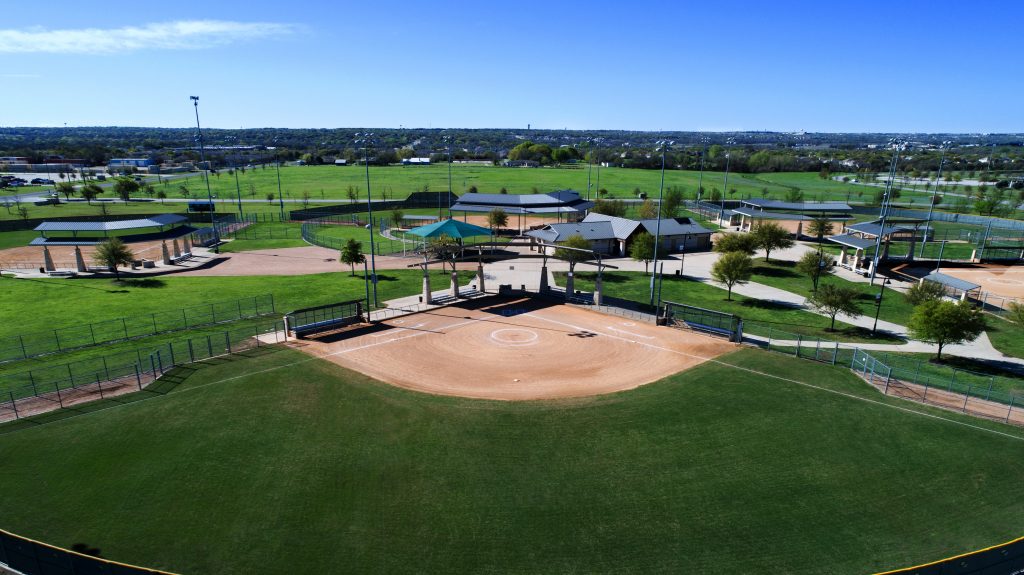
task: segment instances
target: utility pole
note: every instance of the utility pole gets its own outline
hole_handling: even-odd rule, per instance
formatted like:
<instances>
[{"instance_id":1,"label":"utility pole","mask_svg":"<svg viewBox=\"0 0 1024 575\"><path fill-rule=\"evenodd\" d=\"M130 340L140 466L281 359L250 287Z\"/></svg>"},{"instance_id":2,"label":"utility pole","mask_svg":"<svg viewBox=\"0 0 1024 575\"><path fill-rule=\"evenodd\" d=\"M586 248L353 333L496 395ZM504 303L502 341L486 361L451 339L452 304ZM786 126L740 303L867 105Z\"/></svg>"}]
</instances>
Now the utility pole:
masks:
<instances>
[{"instance_id":1,"label":"utility pole","mask_svg":"<svg viewBox=\"0 0 1024 575\"><path fill-rule=\"evenodd\" d=\"M665 169L667 147L673 142L664 141L660 141L662 149L662 157L661 176L659 194L658 212L657 217L653 259L654 264L653 269L654 273L657 273L660 238L660 227L662 215ZM652 274L650 285L650 304L653 308L655 304L655 276ZM658 303L660 306L660 296Z\"/></svg>"}]
</instances>

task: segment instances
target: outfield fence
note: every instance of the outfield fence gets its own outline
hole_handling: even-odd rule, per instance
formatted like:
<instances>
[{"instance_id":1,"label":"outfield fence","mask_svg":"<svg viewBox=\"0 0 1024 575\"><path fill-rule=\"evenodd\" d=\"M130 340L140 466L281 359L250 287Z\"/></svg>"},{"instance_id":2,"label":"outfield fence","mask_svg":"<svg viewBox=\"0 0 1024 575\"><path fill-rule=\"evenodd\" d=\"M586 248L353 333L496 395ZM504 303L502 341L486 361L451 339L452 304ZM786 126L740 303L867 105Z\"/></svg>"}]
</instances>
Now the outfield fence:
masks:
<instances>
[{"instance_id":1,"label":"outfield fence","mask_svg":"<svg viewBox=\"0 0 1024 575\"><path fill-rule=\"evenodd\" d=\"M0 530L0 565L25 575L173 575L168 572L125 564L70 550L57 547Z\"/></svg>"},{"instance_id":2,"label":"outfield fence","mask_svg":"<svg viewBox=\"0 0 1024 575\"><path fill-rule=\"evenodd\" d=\"M78 404L141 390L171 368L219 356L285 341L283 321L275 320L270 322L166 342L159 345L3 376L0 381L0 423Z\"/></svg>"},{"instance_id":3,"label":"outfield fence","mask_svg":"<svg viewBox=\"0 0 1024 575\"><path fill-rule=\"evenodd\" d=\"M231 231L225 236L237 240L254 240L277 239L301 239L301 229L294 227L260 227L253 225Z\"/></svg>"},{"instance_id":4,"label":"outfield fence","mask_svg":"<svg viewBox=\"0 0 1024 575\"><path fill-rule=\"evenodd\" d=\"M0 363L4 363L101 345L216 324L267 316L276 312L272 293L258 296L218 302L169 311L137 315L98 322L27 333L0 339Z\"/></svg>"},{"instance_id":5,"label":"outfield fence","mask_svg":"<svg viewBox=\"0 0 1024 575\"><path fill-rule=\"evenodd\" d=\"M329 231L344 226L364 228L366 223L350 216L327 216L304 221L301 227L301 238L310 243L323 247L339 250L348 242L350 238L334 236ZM407 242L383 237L378 234L374 238L374 254L382 256L389 255L405 255L418 253L422 242ZM360 241L364 250L368 250L369 246L369 236Z\"/></svg>"}]
</instances>

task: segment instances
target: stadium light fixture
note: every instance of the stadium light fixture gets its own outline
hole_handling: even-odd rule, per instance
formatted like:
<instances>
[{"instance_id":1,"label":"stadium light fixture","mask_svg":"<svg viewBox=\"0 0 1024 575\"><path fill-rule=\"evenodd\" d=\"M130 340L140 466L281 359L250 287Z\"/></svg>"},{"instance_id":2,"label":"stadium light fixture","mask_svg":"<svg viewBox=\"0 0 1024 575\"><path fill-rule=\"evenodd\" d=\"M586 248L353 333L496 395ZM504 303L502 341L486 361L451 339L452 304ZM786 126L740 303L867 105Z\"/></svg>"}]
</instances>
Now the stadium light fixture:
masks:
<instances>
[{"instance_id":1,"label":"stadium light fixture","mask_svg":"<svg viewBox=\"0 0 1024 575\"><path fill-rule=\"evenodd\" d=\"M203 165L204 172L208 194L208 205L210 213L210 220L214 235L213 253L219 253L219 245L220 241L219 232L216 225L213 197L209 179L209 166L206 162L202 135L198 111L199 96L189 96L194 106L197 125L197 138L200 150L201 161Z\"/></svg>"},{"instance_id":2,"label":"stadium light fixture","mask_svg":"<svg viewBox=\"0 0 1024 575\"><path fill-rule=\"evenodd\" d=\"M374 307L378 307L379 303L377 291L377 279L375 263L374 221L373 217L368 154L369 148L372 144L373 133L363 133L361 139L354 140L356 144L363 144L365 173L366 174L367 196L368 218L368 224L370 236L371 266L371 280L373 296L373 303Z\"/></svg>"},{"instance_id":3,"label":"stadium light fixture","mask_svg":"<svg viewBox=\"0 0 1024 575\"><path fill-rule=\"evenodd\" d=\"M906 148L907 142L899 138L895 138L888 141L892 149L892 154L890 168L880 211L879 230L876 239L875 251L869 279L869 285L874 285L874 281L877 273L877 269L880 261L880 254L885 225L890 207L892 193L892 189L897 171L900 154Z\"/></svg>"},{"instance_id":4,"label":"stadium light fixture","mask_svg":"<svg viewBox=\"0 0 1024 575\"><path fill-rule=\"evenodd\" d=\"M653 308L655 304L655 276L657 275L660 238L660 228L663 215L662 211L663 201L665 170L667 148L675 142L662 140L657 142L661 146L662 155L661 176L659 192L659 197L653 258L654 265L650 283L650 304ZM660 305L660 297L657 305Z\"/></svg>"},{"instance_id":5,"label":"stadium light fixture","mask_svg":"<svg viewBox=\"0 0 1024 575\"><path fill-rule=\"evenodd\" d=\"M935 204L936 197L941 180L942 173L946 151L951 147L952 142L947 140L942 142L940 146L941 152L940 161L938 169L925 225L924 238L922 239L919 257L923 257L927 241L928 228L930 224Z\"/></svg>"}]
</instances>

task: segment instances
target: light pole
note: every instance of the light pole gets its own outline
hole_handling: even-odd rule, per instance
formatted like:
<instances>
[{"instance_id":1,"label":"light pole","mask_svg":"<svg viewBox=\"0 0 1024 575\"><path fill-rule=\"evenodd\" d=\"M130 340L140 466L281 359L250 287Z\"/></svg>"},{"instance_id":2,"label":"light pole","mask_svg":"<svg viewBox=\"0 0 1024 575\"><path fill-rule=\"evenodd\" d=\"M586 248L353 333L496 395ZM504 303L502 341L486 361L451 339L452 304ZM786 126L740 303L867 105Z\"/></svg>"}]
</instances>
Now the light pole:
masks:
<instances>
[{"instance_id":1,"label":"light pole","mask_svg":"<svg viewBox=\"0 0 1024 575\"><path fill-rule=\"evenodd\" d=\"M592 147L588 141L587 149L588 163L587 195L587 199L589 202L591 195L591 178L593 158Z\"/></svg>"},{"instance_id":2,"label":"light pole","mask_svg":"<svg viewBox=\"0 0 1024 575\"><path fill-rule=\"evenodd\" d=\"M284 205L280 171L280 159L275 157L276 174L278 191L278 195L280 211L280 221L283 222L285 221Z\"/></svg>"},{"instance_id":3,"label":"light pole","mask_svg":"<svg viewBox=\"0 0 1024 575\"><path fill-rule=\"evenodd\" d=\"M451 215L452 180L451 165L452 167L451 144L451 137L445 134L444 138L446 146L448 169L448 200L449 218ZM439 219L442 214L439 212Z\"/></svg>"},{"instance_id":4,"label":"light pole","mask_svg":"<svg viewBox=\"0 0 1024 575\"><path fill-rule=\"evenodd\" d=\"M721 199L720 224L724 220L725 202L726 192L728 188L728 181L729 171L731 159L731 154L727 152L726 155L727 162L726 167L724 178L724 188L721 194Z\"/></svg>"},{"instance_id":5,"label":"light pole","mask_svg":"<svg viewBox=\"0 0 1024 575\"><path fill-rule=\"evenodd\" d=\"M952 141L943 141L940 146L941 152L940 161L927 216L926 225L924 232L924 238L922 238L921 248L919 257L923 257L927 242L928 230L936 201L936 196L940 183L946 150L951 146Z\"/></svg>"},{"instance_id":6,"label":"light pole","mask_svg":"<svg viewBox=\"0 0 1024 575\"><path fill-rule=\"evenodd\" d=\"M367 189L368 225L370 235L371 267L371 280L373 295L373 304L375 308L379 306L377 290L376 286L377 282L375 262L374 222L372 208L372 198L370 186L370 181L368 151L371 144L370 138L373 134L365 133L363 141L364 160Z\"/></svg>"},{"instance_id":7,"label":"light pole","mask_svg":"<svg viewBox=\"0 0 1024 575\"><path fill-rule=\"evenodd\" d=\"M241 199L240 186L238 174L238 169L237 164L234 169L234 174L236 182L236 188L237 200L239 211L240 219L244 217L242 201Z\"/></svg>"},{"instance_id":8,"label":"light pole","mask_svg":"<svg viewBox=\"0 0 1024 575\"><path fill-rule=\"evenodd\" d=\"M216 225L212 192L209 179L209 167L206 163L205 156L204 147L198 112L198 106L199 96L189 96L194 105L195 113L197 124L197 137L200 149L201 161L204 167L204 172L208 194L208 204L210 215L211 226L213 230L214 236L213 253L219 253L219 245L220 241L219 232Z\"/></svg>"},{"instance_id":9,"label":"light pole","mask_svg":"<svg viewBox=\"0 0 1024 575\"><path fill-rule=\"evenodd\" d=\"M879 228L878 232L869 281L869 285L874 285L874 281L880 259L881 246L886 222L893 184L895 178L900 152L904 149L906 145L905 141L898 139L891 139L890 143L893 149L888 179L886 185L880 210Z\"/></svg>"},{"instance_id":10,"label":"light pole","mask_svg":"<svg viewBox=\"0 0 1024 575\"><path fill-rule=\"evenodd\" d=\"M698 202L701 201L703 189L702 184L702 180L709 138L705 136L700 139L703 145L700 155L700 166L698 186L696 197Z\"/></svg>"},{"instance_id":11,"label":"light pole","mask_svg":"<svg viewBox=\"0 0 1024 575\"><path fill-rule=\"evenodd\" d=\"M674 142L664 141L657 142L661 145L662 151L661 178L660 183L658 209L654 247L653 259L654 265L650 285L650 304L653 308L655 304L655 275L658 269L658 261L660 238L660 226L662 218L662 213L664 185L666 157L667 147ZM660 306L660 297L658 303Z\"/></svg>"},{"instance_id":12,"label":"light pole","mask_svg":"<svg viewBox=\"0 0 1024 575\"><path fill-rule=\"evenodd\" d=\"M879 316L884 294L886 280L883 279L880 291L878 295L876 295L875 301L876 309L876 313L874 318L874 322L872 330L872 337L876 334Z\"/></svg>"}]
</instances>

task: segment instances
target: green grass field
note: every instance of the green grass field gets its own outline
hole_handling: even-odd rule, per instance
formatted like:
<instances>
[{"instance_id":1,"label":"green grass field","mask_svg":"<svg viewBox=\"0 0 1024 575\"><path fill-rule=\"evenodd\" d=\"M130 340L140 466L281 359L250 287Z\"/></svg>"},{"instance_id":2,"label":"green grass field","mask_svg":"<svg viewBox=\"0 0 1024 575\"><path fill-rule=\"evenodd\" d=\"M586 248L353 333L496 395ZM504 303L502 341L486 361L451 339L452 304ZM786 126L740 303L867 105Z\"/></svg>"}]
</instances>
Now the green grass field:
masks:
<instances>
[{"instance_id":1,"label":"green grass field","mask_svg":"<svg viewBox=\"0 0 1024 575\"><path fill-rule=\"evenodd\" d=\"M872 337L868 330L837 321L835 332L826 331L830 324L828 318L800 309L734 294L731 301L726 299L727 293L725 289L693 280L666 275L662 283L662 299L737 315L744 319L746 334L787 338L786 333L846 342L901 343L902 339L884 334ZM650 276L637 272L608 272L603 274L605 295L645 304L649 302L649 286ZM575 272L575 285L579 290L592 291L595 274L591 272ZM556 274L560 285L564 285L565 272Z\"/></svg>"},{"instance_id":2,"label":"green grass field","mask_svg":"<svg viewBox=\"0 0 1024 575\"><path fill-rule=\"evenodd\" d=\"M491 402L423 395L388 386L294 351L265 349L246 357L235 356L178 370L150 392L28 422L0 427L0 452L11 464L0 477L2 528L68 548L82 542L112 559L185 573L462 572L864 573L919 563L1009 540L1024 528L1022 431L881 396L846 370L749 349L633 391L584 399L542 402ZM789 374L812 387L758 374L765 371Z\"/></svg>"}]
</instances>

